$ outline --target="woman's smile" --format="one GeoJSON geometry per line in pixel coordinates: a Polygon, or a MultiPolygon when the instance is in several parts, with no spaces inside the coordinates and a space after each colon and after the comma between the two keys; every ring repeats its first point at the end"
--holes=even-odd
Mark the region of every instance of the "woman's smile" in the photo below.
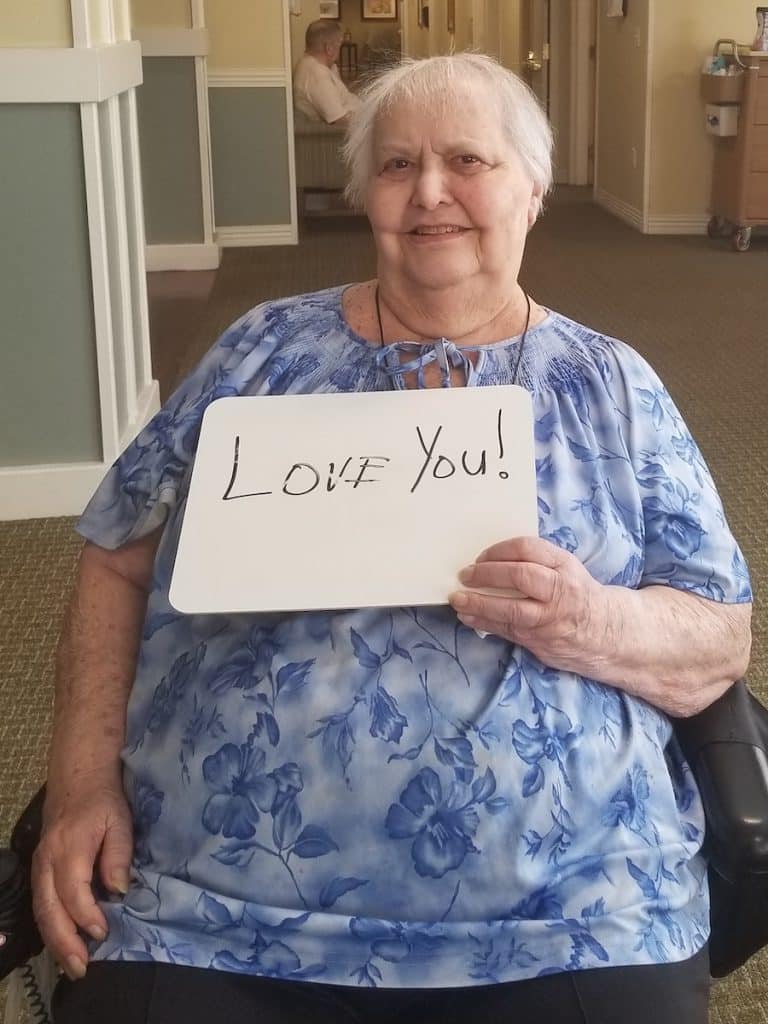
{"type": "Polygon", "coordinates": [[[472,229],[456,224],[421,224],[404,233],[417,244],[429,244],[442,243],[460,238],[472,229]]]}

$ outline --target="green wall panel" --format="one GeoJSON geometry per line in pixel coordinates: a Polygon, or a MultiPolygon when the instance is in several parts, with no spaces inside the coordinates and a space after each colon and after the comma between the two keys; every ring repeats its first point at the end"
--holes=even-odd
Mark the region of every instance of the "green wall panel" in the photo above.
{"type": "Polygon", "coordinates": [[[179,244],[200,243],[204,241],[200,155],[194,58],[176,57],[159,57],[143,59],[143,83],[137,90],[137,106],[140,144],[146,239],[149,244],[179,244]]]}
{"type": "Polygon", "coordinates": [[[101,460],[101,443],[89,249],[79,106],[72,104],[0,104],[0,188],[3,210],[2,240],[0,252],[0,466],[101,460]]]}
{"type": "Polygon", "coordinates": [[[215,220],[217,227],[283,224],[290,223],[290,188],[288,162],[288,143],[285,104],[285,89],[281,87],[214,87],[209,90],[215,220]]]}

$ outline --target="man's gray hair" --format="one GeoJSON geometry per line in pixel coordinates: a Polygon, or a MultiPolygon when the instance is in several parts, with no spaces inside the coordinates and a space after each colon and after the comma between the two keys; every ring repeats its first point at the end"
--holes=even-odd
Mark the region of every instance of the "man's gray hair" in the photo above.
{"type": "Polygon", "coordinates": [[[305,34],[305,49],[310,52],[320,50],[327,44],[332,44],[344,33],[340,23],[327,19],[320,19],[312,22],[308,25],[305,34]]]}
{"type": "Polygon", "coordinates": [[[502,130],[516,152],[533,183],[541,187],[542,197],[551,189],[553,139],[551,126],[535,95],[519,77],[490,57],[472,52],[419,59],[406,58],[371,81],[360,93],[361,105],[351,116],[351,125],[342,151],[351,176],[346,192],[351,205],[363,208],[367,184],[373,173],[373,145],[376,120],[397,104],[403,102],[427,109],[437,118],[456,101],[479,86],[483,87],[483,97],[495,101],[502,130]]]}

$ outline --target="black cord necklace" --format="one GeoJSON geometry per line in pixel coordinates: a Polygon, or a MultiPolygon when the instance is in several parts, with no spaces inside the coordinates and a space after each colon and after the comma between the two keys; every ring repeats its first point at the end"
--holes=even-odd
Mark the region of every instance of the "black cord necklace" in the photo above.
{"type": "MultiPolygon", "coordinates": [[[[518,372],[520,367],[525,343],[530,323],[531,309],[531,302],[529,294],[525,293],[526,304],[527,308],[526,313],[526,318],[517,353],[517,357],[512,378],[512,384],[517,383],[518,372]]],[[[384,341],[378,281],[375,286],[375,302],[380,338],[380,346],[384,348],[384,341]]]]}

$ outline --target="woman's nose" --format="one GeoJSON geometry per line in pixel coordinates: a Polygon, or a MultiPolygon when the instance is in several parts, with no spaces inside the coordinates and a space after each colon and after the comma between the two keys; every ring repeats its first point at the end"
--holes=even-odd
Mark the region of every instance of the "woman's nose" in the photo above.
{"type": "Polygon", "coordinates": [[[446,203],[451,201],[447,177],[442,169],[435,167],[421,169],[416,179],[411,201],[415,205],[428,209],[434,209],[442,203],[446,203]]]}

